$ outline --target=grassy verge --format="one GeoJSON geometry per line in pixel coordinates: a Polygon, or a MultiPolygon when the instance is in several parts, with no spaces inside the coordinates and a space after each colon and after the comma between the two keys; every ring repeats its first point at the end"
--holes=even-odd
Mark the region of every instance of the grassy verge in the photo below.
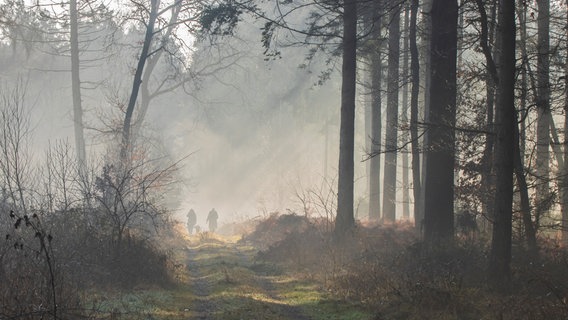
{"type": "Polygon", "coordinates": [[[370,313],[365,312],[361,306],[332,300],[315,281],[293,276],[277,265],[255,262],[256,250],[252,247],[239,245],[230,239],[199,239],[188,244],[185,268],[178,276],[179,283],[171,288],[149,288],[111,294],[92,293],[89,297],[89,305],[98,312],[99,318],[124,319],[179,319],[198,318],[231,320],[232,319],[358,319],[371,319],[370,313]]]}

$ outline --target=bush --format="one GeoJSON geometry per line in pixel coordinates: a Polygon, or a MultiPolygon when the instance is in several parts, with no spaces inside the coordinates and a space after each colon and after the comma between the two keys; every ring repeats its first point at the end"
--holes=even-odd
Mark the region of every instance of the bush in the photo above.
{"type": "MultiPolygon", "coordinates": [[[[17,215],[11,219],[4,218],[1,225],[4,239],[0,246],[0,318],[13,318],[38,319],[57,314],[58,319],[76,319],[84,312],[81,299],[85,289],[129,288],[139,285],[167,286],[173,282],[172,278],[173,263],[166,251],[154,245],[155,238],[144,237],[134,231],[127,232],[122,253],[118,260],[114,254],[112,241],[105,229],[98,229],[88,225],[83,218],[85,214],[80,210],[69,210],[48,215],[39,215],[35,218],[23,218],[16,228],[17,215]],[[40,242],[41,236],[46,240],[45,245],[40,242]],[[54,303],[58,306],[55,310],[54,303]]],[[[168,224],[163,228],[167,229],[172,226],[168,224]]]]}
{"type": "MultiPolygon", "coordinates": [[[[453,246],[434,250],[425,250],[411,226],[396,224],[391,226],[369,227],[359,226],[353,234],[340,243],[329,242],[332,235],[321,231],[325,229],[310,221],[307,228],[300,231],[285,233],[284,237],[259,253],[257,258],[276,263],[284,263],[298,271],[320,281],[327,291],[336,298],[360,303],[376,312],[377,319],[568,319],[568,279],[565,275],[568,265],[568,255],[564,249],[552,243],[542,246],[539,263],[527,260],[523,247],[514,247],[514,290],[509,294],[494,293],[487,284],[485,274],[488,248],[485,241],[473,239],[458,239],[453,246]]],[[[261,228],[251,234],[264,236],[265,229],[269,226],[277,230],[282,228],[279,217],[270,217],[268,221],[260,223],[261,228]]]]}

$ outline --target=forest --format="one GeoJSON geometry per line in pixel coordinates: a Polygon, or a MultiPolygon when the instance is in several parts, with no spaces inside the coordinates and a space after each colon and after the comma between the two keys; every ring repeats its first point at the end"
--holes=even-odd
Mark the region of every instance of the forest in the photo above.
{"type": "Polygon", "coordinates": [[[0,320],[24,319],[568,319],[568,0],[0,0],[0,320]]]}

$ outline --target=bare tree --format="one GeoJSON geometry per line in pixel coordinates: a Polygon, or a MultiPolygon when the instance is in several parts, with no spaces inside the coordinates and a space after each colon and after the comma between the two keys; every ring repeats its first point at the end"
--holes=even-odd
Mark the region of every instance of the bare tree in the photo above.
{"type": "Polygon", "coordinates": [[[114,259],[118,262],[123,249],[123,242],[125,235],[130,228],[139,232],[144,231],[150,231],[158,226],[163,212],[159,205],[159,201],[168,188],[176,182],[173,176],[177,169],[178,163],[162,166],[160,159],[148,159],[144,150],[137,150],[139,157],[131,162],[127,168],[109,164],[105,165],[102,169],[102,173],[95,182],[97,190],[95,197],[101,208],[106,220],[110,224],[112,231],[111,239],[114,250],[114,259]]]}
{"type": "Polygon", "coordinates": [[[123,163],[126,161],[128,152],[131,148],[131,123],[142,80],[143,71],[150,52],[150,48],[154,34],[154,29],[159,13],[159,0],[151,0],[143,45],[136,68],[129,100],[126,108],[123,125],[120,155],[120,159],[123,163]]]}
{"type": "Polygon", "coordinates": [[[136,11],[140,13],[144,20],[145,31],[143,43],[136,67],[128,102],[126,106],[122,130],[121,147],[120,154],[123,162],[127,157],[127,153],[132,146],[133,140],[133,125],[139,128],[147,112],[150,102],[153,98],[182,86],[189,78],[184,79],[172,85],[168,83],[169,78],[164,79],[156,85],[154,91],[150,91],[151,77],[154,70],[164,53],[169,54],[173,60],[180,59],[177,61],[184,59],[169,51],[168,43],[179,39],[175,32],[178,26],[183,25],[191,32],[195,32],[196,25],[199,20],[198,10],[200,2],[185,2],[177,0],[167,5],[157,0],[150,0],[149,8],[143,4],[134,2],[136,11]],[[136,118],[133,124],[139,95],[141,99],[136,118]]]}
{"type": "Polygon", "coordinates": [[[31,176],[31,167],[30,163],[31,159],[30,149],[31,141],[31,131],[30,112],[26,103],[26,86],[24,82],[20,81],[12,88],[4,85],[0,94],[0,171],[2,175],[4,191],[7,193],[12,203],[18,210],[26,214],[29,208],[27,201],[29,188],[28,183],[31,176]]]}

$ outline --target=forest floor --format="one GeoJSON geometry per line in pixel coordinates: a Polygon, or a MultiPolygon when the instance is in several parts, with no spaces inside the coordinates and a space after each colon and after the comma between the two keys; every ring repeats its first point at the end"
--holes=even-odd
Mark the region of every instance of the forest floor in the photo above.
{"type": "Polygon", "coordinates": [[[233,239],[210,235],[206,233],[186,239],[186,245],[175,253],[175,259],[179,262],[176,278],[177,283],[167,288],[135,288],[130,292],[116,293],[116,296],[108,294],[100,300],[99,309],[114,319],[268,319],[293,319],[297,320],[312,319],[372,319],[371,314],[358,305],[332,299],[325,291],[320,283],[303,275],[290,273],[281,266],[256,260],[257,249],[249,245],[243,244],[233,239]]]}

